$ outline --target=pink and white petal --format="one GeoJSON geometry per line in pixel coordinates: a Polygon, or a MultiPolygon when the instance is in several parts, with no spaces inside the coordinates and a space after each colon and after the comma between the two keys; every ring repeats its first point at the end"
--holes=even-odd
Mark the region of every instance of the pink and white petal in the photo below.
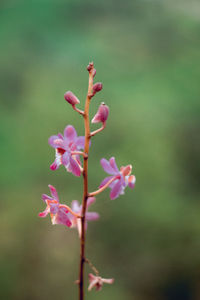
{"type": "Polygon", "coordinates": [[[90,284],[89,283],[88,291],[91,291],[92,288],[95,287],[98,282],[98,277],[97,277],[90,273],[88,276],[89,276],[89,280],[90,284]]]}
{"type": "Polygon", "coordinates": [[[61,154],[58,153],[57,148],[56,150],[56,158],[52,165],[50,167],[51,170],[57,170],[61,164],[61,156],[62,158],[61,154]]]}
{"type": "Polygon", "coordinates": [[[80,176],[81,174],[80,166],[79,165],[76,161],[77,160],[74,160],[70,155],[69,162],[70,168],[72,173],[76,176],[80,176]]]}
{"type": "Polygon", "coordinates": [[[115,175],[117,174],[116,170],[111,167],[113,166],[111,166],[109,161],[104,158],[100,161],[102,167],[104,170],[106,172],[111,175],[115,175]]]}
{"type": "Polygon", "coordinates": [[[52,201],[53,200],[52,197],[49,196],[45,194],[42,194],[42,200],[46,202],[46,200],[48,200],[52,201]]]}
{"type": "Polygon", "coordinates": [[[76,143],[75,141],[78,150],[83,149],[84,149],[85,145],[85,136],[79,136],[78,138],[77,136],[76,143]]]}
{"type": "Polygon", "coordinates": [[[68,227],[71,227],[72,224],[66,212],[63,211],[63,209],[59,209],[57,213],[54,217],[53,219],[52,217],[52,223],[55,224],[62,224],[68,227]]]}
{"type": "Polygon", "coordinates": [[[115,157],[111,157],[109,161],[110,165],[115,171],[117,173],[119,173],[119,170],[117,166],[115,161],[115,157]]]}
{"type": "Polygon", "coordinates": [[[106,279],[105,278],[101,278],[103,283],[112,284],[114,282],[114,278],[106,279]]]}
{"type": "Polygon", "coordinates": [[[57,203],[51,203],[53,202],[49,203],[50,209],[50,213],[55,215],[58,211],[59,207],[59,204],[57,203]]]}
{"type": "MultiPolygon", "coordinates": [[[[115,176],[109,176],[107,177],[103,180],[99,186],[99,188],[103,187],[104,185],[108,183],[108,181],[109,181],[115,176]]],[[[110,185],[109,184],[109,186],[110,186],[110,185]]]]}
{"type": "Polygon", "coordinates": [[[94,197],[89,197],[87,200],[87,208],[96,201],[96,198],[94,197]]]}
{"type": "Polygon", "coordinates": [[[59,138],[57,135],[52,135],[54,136],[50,136],[50,138],[48,140],[49,145],[55,148],[57,148],[57,146],[55,146],[54,141],[55,140],[59,138]]]}
{"type": "Polygon", "coordinates": [[[60,165],[61,164],[57,163],[56,159],[50,166],[50,169],[53,170],[53,171],[58,169],[60,165]]]}
{"type": "Polygon", "coordinates": [[[58,137],[61,139],[63,139],[63,135],[60,133],[58,133],[58,137]]]}
{"type": "Polygon", "coordinates": [[[55,187],[51,185],[48,185],[49,188],[52,196],[54,198],[52,199],[56,199],[59,203],[59,200],[57,192],[55,187]]]}
{"type": "Polygon", "coordinates": [[[58,146],[55,142],[55,141],[59,140],[63,141],[62,140],[58,135],[55,135],[51,136],[48,140],[49,145],[53,147],[53,148],[57,148],[58,146]]]}
{"type": "Polygon", "coordinates": [[[136,177],[134,175],[130,175],[132,176],[129,176],[128,181],[128,185],[130,188],[134,188],[136,180],[136,177]]]}
{"type": "Polygon", "coordinates": [[[77,135],[76,131],[74,127],[70,125],[68,125],[64,130],[64,136],[69,142],[74,141],[76,140],[77,136],[77,135]]]}
{"type": "Polygon", "coordinates": [[[94,221],[98,219],[99,219],[99,214],[95,212],[86,212],[86,220],[89,221],[94,221]]]}
{"type": "Polygon", "coordinates": [[[81,207],[78,201],[77,200],[73,200],[71,206],[72,210],[77,213],[79,213],[81,209],[81,207]]]}
{"type": "Polygon", "coordinates": [[[39,213],[38,216],[43,218],[47,216],[50,211],[49,207],[47,207],[44,211],[39,213]]]}
{"type": "Polygon", "coordinates": [[[62,156],[61,159],[62,164],[67,167],[68,167],[69,163],[69,161],[70,153],[66,151],[62,156]]]}
{"type": "Polygon", "coordinates": [[[117,180],[119,181],[115,184],[111,190],[110,195],[111,200],[112,200],[116,199],[119,195],[121,191],[122,185],[122,184],[121,180],[117,180]]]}

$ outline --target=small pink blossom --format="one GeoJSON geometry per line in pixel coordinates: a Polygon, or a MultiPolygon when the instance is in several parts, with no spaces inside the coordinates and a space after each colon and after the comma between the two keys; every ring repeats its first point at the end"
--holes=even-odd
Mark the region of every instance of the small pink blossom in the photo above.
{"type": "Polygon", "coordinates": [[[106,279],[99,276],[96,276],[91,273],[90,272],[88,276],[89,278],[89,284],[90,282],[88,289],[88,291],[92,291],[90,290],[95,287],[96,289],[96,291],[98,291],[102,289],[103,283],[111,284],[115,281],[114,280],[113,278],[109,279],[106,279]]]}
{"type": "Polygon", "coordinates": [[[72,223],[70,220],[69,216],[69,212],[67,206],[62,204],[60,204],[56,188],[51,185],[49,185],[49,188],[51,193],[51,197],[45,194],[42,195],[42,198],[44,202],[45,202],[47,206],[45,210],[37,215],[40,217],[45,217],[49,214],[50,214],[52,223],[53,225],[56,224],[62,224],[68,227],[71,227],[72,223]]]}
{"type": "Polygon", "coordinates": [[[80,103],[79,99],[70,91],[67,91],[64,95],[64,99],[70,104],[73,106],[75,106],[75,105],[80,103]]]}
{"type": "Polygon", "coordinates": [[[92,120],[91,122],[94,123],[105,123],[107,120],[109,113],[109,108],[106,104],[105,106],[105,103],[101,103],[101,105],[100,105],[98,110],[96,114],[92,120]]]}
{"type": "Polygon", "coordinates": [[[113,200],[117,198],[120,194],[124,194],[124,190],[128,184],[129,188],[134,188],[136,179],[134,175],[130,175],[132,170],[132,166],[131,165],[123,166],[119,170],[116,164],[115,159],[114,157],[111,157],[109,161],[105,159],[106,158],[101,159],[101,164],[105,172],[113,176],[106,177],[102,182],[101,181],[100,188],[102,187],[112,179],[113,179],[109,186],[111,189],[110,196],[111,200],[113,200]]]}
{"type": "Polygon", "coordinates": [[[50,165],[51,170],[55,170],[58,169],[61,164],[63,164],[67,170],[68,172],[72,172],[75,176],[80,176],[81,174],[81,167],[80,156],[78,155],[74,155],[73,152],[75,152],[81,149],[84,149],[85,140],[85,136],[78,136],[74,127],[70,125],[69,125],[65,128],[64,132],[64,136],[61,134],[51,136],[48,141],[50,145],[54,148],[55,148],[56,153],[55,157],[56,156],[55,160],[51,166],[50,165]]]}
{"type": "MultiPolygon", "coordinates": [[[[91,204],[95,202],[95,197],[89,197],[87,201],[87,204],[85,216],[85,231],[87,228],[87,221],[93,221],[99,219],[99,214],[95,212],[88,212],[88,209],[91,204]]],[[[76,217],[70,213],[69,212],[69,217],[71,221],[72,225],[72,227],[77,228],[80,237],[81,235],[81,219],[76,217]]],[[[81,215],[82,209],[82,204],[81,206],[77,200],[73,200],[72,202],[71,209],[77,214],[81,215]]]]}

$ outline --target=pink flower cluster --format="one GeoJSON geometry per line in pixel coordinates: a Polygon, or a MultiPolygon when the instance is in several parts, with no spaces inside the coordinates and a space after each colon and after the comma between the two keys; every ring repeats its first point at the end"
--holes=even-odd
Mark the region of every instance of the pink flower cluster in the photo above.
{"type": "MultiPolygon", "coordinates": [[[[101,183],[98,189],[94,192],[88,194],[87,171],[88,148],[92,145],[89,142],[91,137],[105,129],[107,120],[109,115],[109,107],[102,102],[99,107],[91,122],[94,123],[102,123],[100,128],[92,132],[90,132],[88,121],[89,111],[89,103],[88,106],[88,110],[82,111],[75,107],[81,102],[70,90],[64,94],[64,98],[72,107],[75,111],[84,116],[86,124],[85,127],[85,136],[78,136],[75,128],[71,125],[66,126],[63,134],[59,133],[50,137],[48,141],[50,146],[55,149],[55,160],[50,166],[51,171],[57,170],[62,164],[66,170],[76,176],[80,176],[83,172],[84,182],[84,193],[83,208],[77,200],[73,200],[70,206],[60,203],[55,186],[49,185],[51,196],[44,194],[42,195],[42,199],[45,203],[46,207],[44,211],[39,213],[39,217],[43,218],[50,214],[52,224],[61,224],[65,226],[77,229],[82,245],[84,245],[84,235],[81,231],[87,229],[87,222],[99,219],[99,214],[96,212],[92,212],[88,211],[90,207],[95,201],[95,196],[103,191],[107,187],[111,189],[110,194],[111,201],[115,199],[124,193],[126,187],[134,188],[136,180],[135,176],[131,175],[132,169],[132,165],[122,166],[119,169],[113,156],[109,160],[102,158],[100,162],[105,172],[109,174],[101,183]],[[84,158],[84,166],[81,159],[81,158],[84,158]]],[[[96,275],[89,273],[89,291],[95,287],[97,291],[101,290],[103,283],[111,284],[115,281],[113,278],[107,279],[98,276],[98,271],[92,267],[96,275]]],[[[94,95],[102,90],[102,83],[98,82],[93,85],[93,81],[88,91],[86,107],[94,95]]],[[[90,74],[90,81],[96,75],[96,71],[93,67],[93,63],[90,63],[87,68],[90,74]]],[[[81,258],[86,262],[83,250],[81,258]]],[[[80,286],[83,281],[79,280],[80,286]]]]}

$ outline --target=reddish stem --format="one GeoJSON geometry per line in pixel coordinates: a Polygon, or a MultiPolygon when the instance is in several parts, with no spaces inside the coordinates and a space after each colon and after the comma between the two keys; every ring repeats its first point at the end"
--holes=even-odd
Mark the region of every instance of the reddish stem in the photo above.
{"type": "Polygon", "coordinates": [[[90,136],[89,115],[89,108],[91,96],[93,89],[93,67],[94,69],[93,63],[90,63],[89,78],[88,91],[86,100],[85,104],[85,108],[83,116],[84,117],[85,135],[85,144],[84,153],[85,153],[83,165],[83,173],[84,187],[83,194],[81,218],[81,227],[80,248],[80,259],[79,278],[79,300],[83,300],[84,298],[84,274],[85,252],[85,216],[87,203],[88,195],[88,158],[89,148],[90,136]]]}

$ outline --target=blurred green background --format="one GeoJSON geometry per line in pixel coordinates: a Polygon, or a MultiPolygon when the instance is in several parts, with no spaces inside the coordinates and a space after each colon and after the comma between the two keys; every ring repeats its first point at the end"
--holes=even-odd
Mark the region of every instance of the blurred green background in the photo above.
{"type": "Polygon", "coordinates": [[[43,220],[36,216],[45,207],[40,199],[42,193],[49,193],[48,184],[56,185],[61,202],[70,204],[73,199],[82,199],[82,178],[76,178],[65,171],[63,167],[53,173],[49,168],[54,159],[54,150],[47,144],[48,136],[62,132],[67,123],[74,125],[81,136],[84,132],[83,121],[64,100],[63,95],[66,90],[71,90],[80,98],[82,108],[87,90],[88,75],[86,69],[88,61],[94,61],[97,72],[95,80],[103,82],[104,88],[91,102],[91,118],[102,100],[111,108],[106,130],[93,138],[89,163],[89,189],[94,191],[105,175],[99,163],[102,157],[109,158],[114,155],[118,165],[132,163],[137,180],[135,190],[126,189],[125,195],[113,201],[109,200],[109,190],[100,195],[91,210],[100,212],[100,221],[90,223],[87,233],[87,255],[100,271],[103,277],[115,277],[114,286],[105,286],[101,292],[87,292],[86,299],[145,300],[200,300],[200,241],[199,152],[200,72],[200,2],[192,0],[134,0],[130,1],[112,0],[25,0],[0,0],[0,37],[1,45],[0,68],[0,81],[1,107],[0,111],[1,163],[0,181],[1,185],[1,205],[0,216],[1,224],[0,265],[1,299],[9,300],[78,299],[77,287],[73,282],[78,278],[79,242],[76,231],[59,226],[52,226],[49,217],[43,220]]]}

